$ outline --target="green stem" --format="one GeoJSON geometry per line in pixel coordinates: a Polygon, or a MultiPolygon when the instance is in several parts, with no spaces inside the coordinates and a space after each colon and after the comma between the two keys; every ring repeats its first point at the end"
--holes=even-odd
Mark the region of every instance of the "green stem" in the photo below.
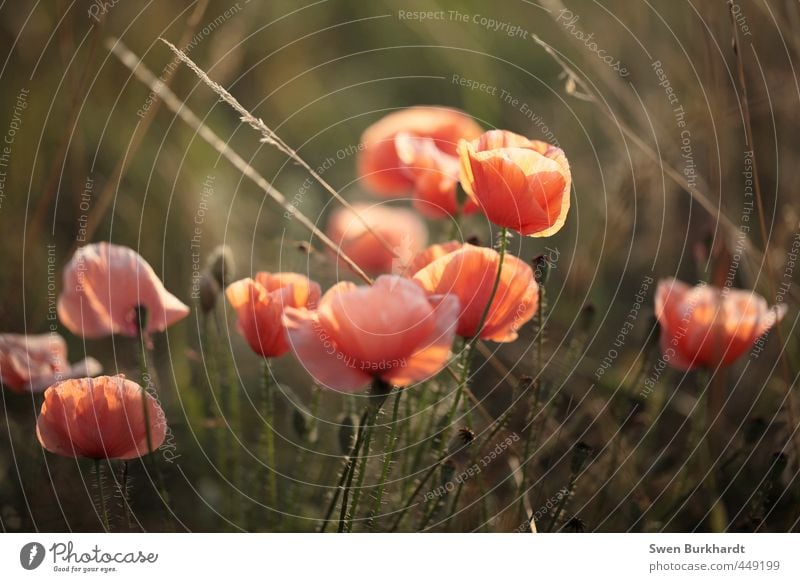
{"type": "Polygon", "coordinates": [[[102,524],[106,533],[110,531],[108,514],[106,504],[103,481],[101,473],[101,464],[99,459],[94,459],[94,470],[97,489],[100,503],[102,524]]]}
{"type": "MultiPolygon", "coordinates": [[[[170,500],[159,465],[151,456],[154,451],[150,428],[150,415],[148,397],[150,390],[157,396],[157,391],[155,387],[155,373],[150,370],[148,357],[151,341],[143,325],[140,324],[140,332],[138,338],[139,349],[138,356],[142,386],[142,396],[143,418],[145,425],[145,430],[147,450],[147,454],[143,456],[144,462],[148,464],[155,478],[155,484],[160,496],[170,515],[173,515],[170,500]]],[[[169,529],[173,527],[172,519],[166,518],[169,529]]]]}
{"type": "Polygon", "coordinates": [[[507,228],[503,227],[500,232],[500,239],[498,252],[499,256],[498,268],[491,293],[483,312],[475,333],[469,342],[474,343],[479,339],[497,292],[501,279],[502,272],[508,241],[509,232],[507,228]]]}
{"type": "MultiPolygon", "coordinates": [[[[226,336],[219,309],[214,309],[213,315],[216,337],[213,348],[216,352],[217,358],[220,389],[220,397],[223,409],[229,428],[224,434],[224,445],[232,482],[235,489],[240,490],[244,488],[243,465],[241,454],[242,448],[235,435],[241,435],[240,410],[240,396],[237,382],[234,376],[230,351],[226,349],[226,336]]],[[[241,525],[244,510],[242,505],[243,495],[236,494],[230,496],[231,508],[234,522],[241,525]]],[[[224,314],[225,304],[221,308],[224,314]]]]}
{"type": "MultiPolygon", "coordinates": [[[[356,446],[358,443],[354,442],[349,452],[343,459],[343,465],[336,488],[332,496],[325,514],[318,528],[318,533],[323,533],[329,524],[339,497],[343,490],[345,482],[350,472],[350,468],[354,458],[357,453],[356,446]]],[[[359,421],[359,428],[365,424],[367,418],[368,410],[364,410],[359,421]]]]}
{"type": "Polygon", "coordinates": [[[447,445],[446,435],[454,420],[469,378],[470,368],[470,364],[474,342],[465,339],[462,349],[460,365],[461,371],[459,377],[454,400],[448,412],[441,432],[439,438],[437,450],[437,456],[441,457],[445,452],[447,445]]]}
{"type": "Polygon", "coordinates": [[[263,373],[262,416],[264,424],[263,442],[263,461],[266,466],[266,476],[267,496],[270,512],[277,512],[277,471],[275,453],[274,426],[274,387],[269,358],[264,358],[263,373]]]}
{"type": "Polygon", "coordinates": [[[364,439],[363,450],[357,468],[358,477],[353,494],[353,499],[349,513],[349,518],[346,522],[344,531],[349,533],[352,529],[352,521],[357,515],[357,510],[362,494],[364,481],[366,472],[374,426],[376,419],[374,413],[369,419],[364,439]]]}
{"type": "Polygon", "coordinates": [[[149,340],[145,333],[141,333],[138,339],[140,348],[139,355],[140,378],[142,385],[142,390],[141,397],[146,437],[147,453],[153,452],[152,441],[150,426],[148,399],[148,387],[152,381],[147,360],[147,347],[149,340]]]}
{"type": "Polygon", "coordinates": [[[539,289],[540,294],[536,317],[537,321],[537,349],[536,353],[537,367],[537,379],[534,388],[534,393],[531,406],[529,410],[529,422],[523,457],[520,468],[520,484],[519,488],[520,504],[520,513],[527,518],[525,507],[525,500],[527,485],[526,471],[531,449],[534,441],[538,436],[538,429],[534,431],[534,423],[538,410],[542,388],[544,333],[544,313],[545,291],[544,284],[539,289]]]}
{"type": "Polygon", "coordinates": [[[402,507],[401,511],[398,513],[394,523],[390,529],[390,533],[396,531],[408,511],[412,506],[413,501],[425,485],[431,478],[440,464],[444,459],[444,457],[438,460],[428,469],[402,507]]]}
{"type": "Polygon", "coordinates": [[[397,440],[397,427],[399,411],[399,406],[401,398],[402,390],[398,389],[395,397],[390,428],[384,447],[384,455],[381,476],[379,481],[374,503],[367,524],[367,529],[371,531],[374,527],[374,521],[375,517],[380,510],[387,480],[390,472],[393,457],[396,449],[397,440]]]}
{"type": "MultiPolygon", "coordinates": [[[[310,410],[310,417],[307,434],[310,438],[309,443],[316,442],[316,438],[311,438],[317,428],[317,420],[321,398],[322,390],[315,386],[312,389],[312,402],[310,410]]],[[[295,484],[295,486],[291,487],[288,493],[288,501],[287,506],[291,508],[300,515],[302,508],[298,498],[297,494],[300,489],[299,484],[295,484]]],[[[294,475],[306,472],[304,465],[306,447],[301,443],[295,459],[295,466],[294,475]]]]}
{"type": "Polygon", "coordinates": [[[122,473],[119,481],[120,495],[123,506],[126,528],[127,533],[131,531],[131,513],[128,487],[129,465],[129,461],[126,460],[122,462],[122,473]]]}
{"type": "Polygon", "coordinates": [[[352,520],[355,515],[357,496],[354,500],[353,507],[348,510],[349,498],[362,447],[365,449],[364,459],[364,470],[372,434],[372,428],[379,412],[391,388],[379,378],[375,378],[372,385],[372,393],[364,415],[365,422],[360,424],[357,434],[354,454],[349,467],[348,474],[343,492],[338,531],[343,532],[349,532],[352,528],[352,520]]]}

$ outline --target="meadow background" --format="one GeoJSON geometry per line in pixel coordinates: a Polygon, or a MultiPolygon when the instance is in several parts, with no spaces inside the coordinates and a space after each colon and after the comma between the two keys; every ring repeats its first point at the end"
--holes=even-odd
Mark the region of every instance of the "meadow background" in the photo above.
{"type": "MultiPolygon", "coordinates": [[[[794,66],[800,54],[800,6],[794,1],[739,1],[734,23],[727,2],[569,1],[328,1],[36,2],[0,2],[0,135],[11,139],[3,167],[0,219],[4,259],[0,273],[2,332],[47,333],[61,271],[79,240],[108,240],[134,248],[152,264],[170,290],[190,306],[197,267],[219,243],[232,247],[239,277],[261,270],[305,272],[324,287],[351,276],[327,256],[314,239],[168,110],[108,51],[107,38],[120,38],[235,150],[322,227],[336,202],[285,156],[266,145],[183,66],[176,66],[159,36],[174,42],[273,129],[350,201],[373,200],[359,183],[354,166],[361,131],[392,109],[424,103],[462,108],[486,127],[499,127],[559,144],[570,160],[574,187],[568,224],[552,239],[514,239],[511,250],[525,261],[544,253],[552,263],[547,288],[548,315],[543,369],[534,356],[535,325],[527,325],[517,342],[499,347],[492,363],[481,358],[471,387],[494,418],[507,411],[518,389],[509,377],[537,376],[546,388],[546,409],[527,476],[535,484],[529,503],[547,525],[560,491],[572,491],[554,529],[597,531],[707,531],[710,505],[688,419],[707,376],[655,368],[657,335],[652,308],[656,280],[672,275],[691,283],[724,279],[790,305],[782,325],[783,364],[775,332],[758,352],[719,373],[726,387],[717,470],[732,531],[797,531],[800,518],[799,459],[783,446],[790,428],[784,398],[800,372],[793,261],[798,249],[800,92],[794,66]],[[746,209],[747,151],[756,151],[766,230],[751,218],[745,242],[738,235],[746,209]],[[747,145],[733,27],[737,29],[755,143],[747,145]],[[592,448],[579,480],[572,469],[579,442],[592,448]],[[442,11],[443,17],[420,18],[415,11],[442,11]],[[533,37],[553,46],[556,60],[533,37]],[[692,197],[674,177],[697,189],[692,197]]],[[[174,516],[169,517],[142,467],[132,464],[135,516],[143,529],[268,530],[273,519],[262,490],[247,479],[263,427],[253,404],[260,384],[260,362],[236,333],[233,315],[219,308],[219,328],[206,329],[198,310],[155,340],[161,397],[172,432],[162,465],[174,516]],[[233,376],[243,407],[233,431],[214,402],[222,389],[208,382],[208,346],[232,355],[233,376]],[[221,466],[216,453],[222,446],[238,461],[221,466]]],[[[0,432],[0,525],[3,531],[97,530],[88,464],[44,454],[34,436],[37,399],[4,392],[0,432]]],[[[297,430],[297,403],[307,410],[316,397],[311,380],[291,355],[274,362],[275,373],[287,389],[277,403],[276,444],[281,468],[278,499],[297,508],[283,530],[314,530],[337,478],[341,416],[352,405],[338,393],[321,393],[313,436],[297,430]]],[[[465,489],[463,513],[432,528],[438,531],[515,531],[521,526],[514,489],[502,460],[485,469],[484,480],[465,489]]],[[[62,329],[73,361],[90,354],[110,373],[136,374],[134,340],[83,341],[62,329]]],[[[418,477],[396,464],[387,494],[397,502],[418,477]]],[[[486,220],[470,218],[462,234],[490,244],[494,233],[486,220]]],[[[523,407],[510,413],[506,432],[516,434],[526,422],[523,407]]],[[[446,240],[449,224],[430,222],[431,240],[446,240]]],[[[488,420],[478,414],[473,429],[484,430],[488,420]]]]}

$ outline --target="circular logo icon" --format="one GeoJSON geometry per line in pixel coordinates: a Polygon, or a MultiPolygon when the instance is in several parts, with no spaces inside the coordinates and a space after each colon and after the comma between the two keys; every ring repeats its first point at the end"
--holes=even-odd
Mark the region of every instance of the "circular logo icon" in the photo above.
{"type": "Polygon", "coordinates": [[[27,570],[33,570],[40,566],[45,557],[45,549],[43,545],[37,542],[30,542],[23,546],[20,552],[20,562],[23,568],[27,570]]]}

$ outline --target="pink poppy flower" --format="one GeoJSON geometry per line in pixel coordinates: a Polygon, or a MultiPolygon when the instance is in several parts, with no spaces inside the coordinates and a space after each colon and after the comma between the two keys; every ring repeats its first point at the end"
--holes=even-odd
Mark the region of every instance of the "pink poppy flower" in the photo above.
{"type": "Polygon", "coordinates": [[[153,451],[160,447],[166,437],[166,424],[163,411],[154,397],[147,393],[148,424],[145,423],[142,387],[121,375],[69,380],[52,385],[45,393],[45,398],[37,423],[37,436],[42,446],[50,452],[68,457],[81,457],[93,459],[132,459],[148,454],[147,435],[148,430],[153,451]]]}
{"type": "Polygon", "coordinates": [[[58,300],[58,314],[61,321],[70,331],[87,339],[98,338],[114,334],[136,337],[139,333],[136,311],[136,307],[143,306],[147,312],[147,333],[160,332],[188,315],[190,309],[173,295],[167,291],[149,264],[131,248],[104,242],[84,246],[77,251],[64,270],[64,285],[58,300]]]}
{"type": "Polygon", "coordinates": [[[672,277],[659,281],[655,297],[655,310],[661,329],[660,341],[664,360],[673,367],[680,370],[688,370],[700,367],[713,367],[730,365],[754,346],[756,341],[782,319],[788,309],[784,303],[770,309],[764,298],[753,292],[733,289],[721,289],[705,284],[692,287],[672,277]]]}
{"type": "MultiPolygon", "coordinates": [[[[415,207],[428,217],[439,218],[455,215],[458,210],[456,191],[459,175],[459,164],[456,148],[460,139],[475,139],[483,132],[480,126],[464,112],[452,108],[419,106],[397,111],[386,116],[368,128],[364,133],[361,140],[362,149],[358,161],[358,170],[361,177],[368,186],[378,193],[389,196],[410,192],[414,198],[415,207]]],[[[461,212],[470,213],[477,210],[477,205],[470,201],[461,212]]]]}
{"type": "Polygon", "coordinates": [[[283,311],[286,307],[301,308],[314,308],[318,303],[321,293],[319,285],[300,274],[258,272],[255,277],[236,281],[227,287],[226,296],[237,314],[237,324],[239,331],[246,340],[253,351],[265,357],[279,357],[290,350],[282,320],[283,311]]]}
{"type": "Polygon", "coordinates": [[[101,364],[92,358],[87,358],[73,365],[68,363],[66,341],[59,335],[54,333],[37,335],[0,334],[0,379],[3,385],[16,392],[40,392],[57,381],[70,378],[98,375],[102,370],[101,364]]]}
{"type": "Polygon", "coordinates": [[[421,287],[409,279],[389,275],[379,277],[373,286],[358,286],[347,282],[339,283],[324,294],[316,311],[286,309],[284,319],[290,343],[297,357],[307,370],[322,386],[341,391],[357,391],[377,377],[390,384],[401,387],[430,378],[445,366],[449,358],[459,309],[458,299],[454,296],[428,296],[421,287]]]}
{"type": "Polygon", "coordinates": [[[368,274],[373,275],[388,273],[403,274],[403,269],[411,258],[427,244],[428,234],[426,226],[416,213],[410,210],[382,205],[357,204],[353,206],[355,213],[346,208],[341,208],[334,211],[328,223],[326,231],[330,239],[339,246],[342,252],[348,256],[368,274]],[[377,237],[366,229],[356,213],[386,242],[389,248],[377,237]]]}

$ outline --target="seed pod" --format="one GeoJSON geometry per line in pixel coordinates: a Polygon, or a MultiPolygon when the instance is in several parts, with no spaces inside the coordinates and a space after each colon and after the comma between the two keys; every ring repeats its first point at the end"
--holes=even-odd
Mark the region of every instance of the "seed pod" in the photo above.
{"type": "Polygon", "coordinates": [[[571,462],[571,471],[574,475],[580,473],[589,459],[593,452],[593,450],[591,446],[582,441],[575,446],[571,462]]]}
{"type": "Polygon", "coordinates": [[[475,438],[475,433],[469,428],[465,427],[459,429],[451,438],[447,448],[448,460],[459,465],[466,463],[469,457],[466,451],[475,438]]]}
{"type": "Polygon", "coordinates": [[[749,419],[745,425],[744,430],[744,439],[746,444],[753,445],[757,443],[765,434],[768,428],[768,423],[763,417],[757,416],[749,419]]]}
{"type": "Polygon", "coordinates": [[[585,523],[580,518],[573,516],[563,525],[562,531],[569,533],[585,533],[585,523]]]}

